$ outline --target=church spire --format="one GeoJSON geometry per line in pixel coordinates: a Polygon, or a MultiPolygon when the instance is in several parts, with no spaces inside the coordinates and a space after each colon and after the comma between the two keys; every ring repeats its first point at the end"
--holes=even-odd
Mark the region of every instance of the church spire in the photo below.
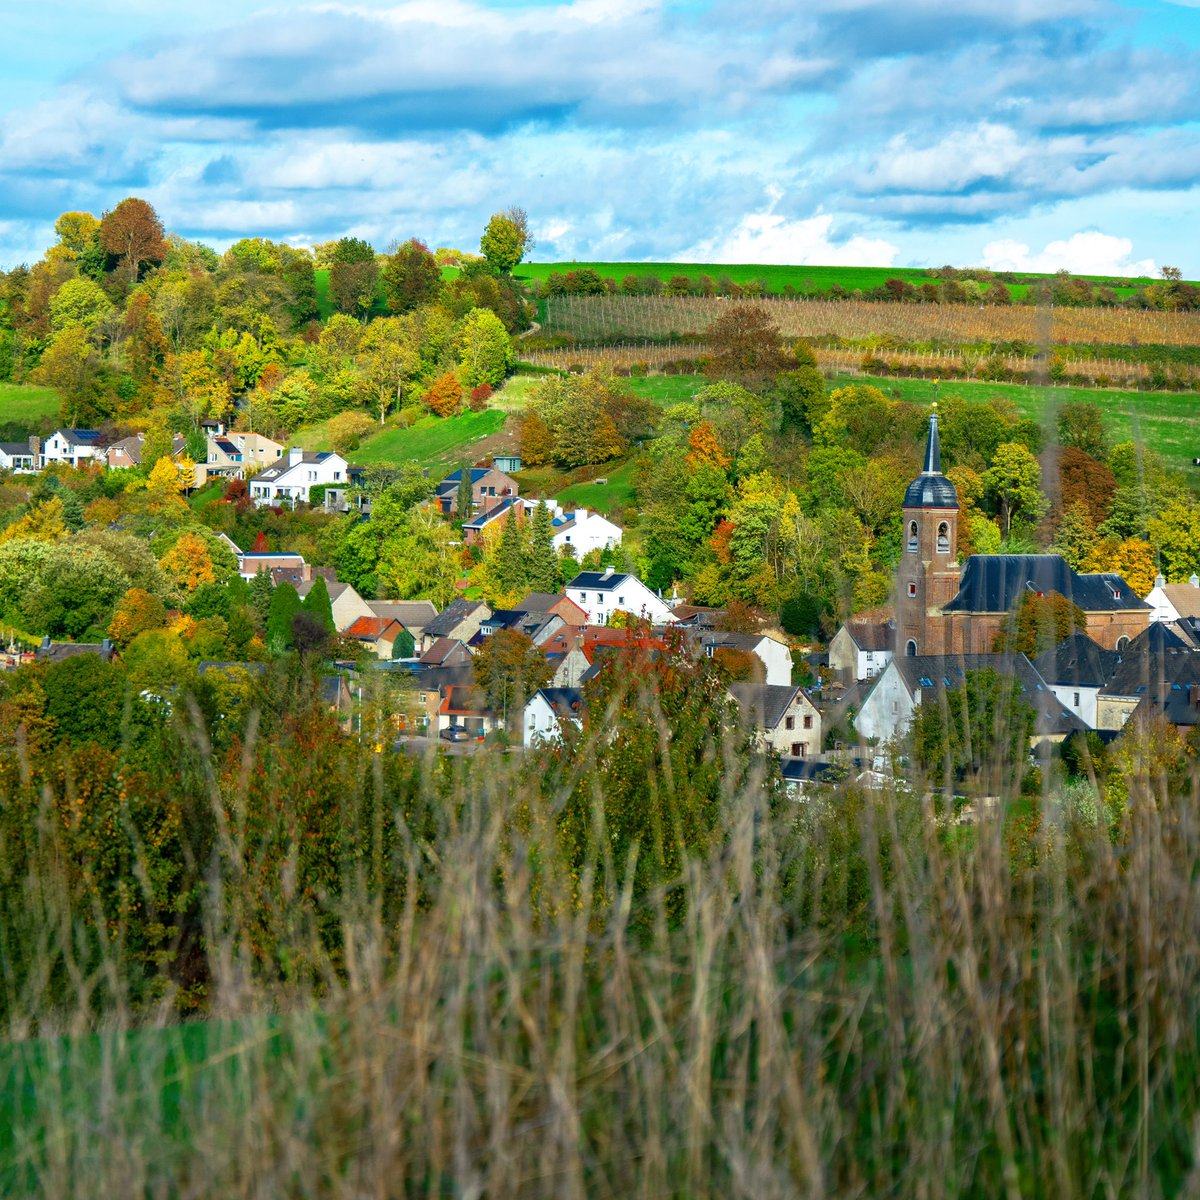
{"type": "Polygon", "coordinates": [[[923,472],[927,475],[941,475],[937,406],[935,400],[931,414],[923,472]]]}

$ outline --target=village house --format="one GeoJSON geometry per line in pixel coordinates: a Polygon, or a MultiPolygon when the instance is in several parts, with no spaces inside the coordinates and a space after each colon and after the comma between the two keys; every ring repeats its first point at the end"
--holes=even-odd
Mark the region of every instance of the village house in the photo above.
{"type": "MultiPolygon", "coordinates": [[[[519,483],[509,475],[493,467],[469,467],[472,496],[472,515],[494,506],[501,499],[519,496],[519,483]]],[[[458,494],[463,472],[459,469],[447,476],[437,485],[436,498],[440,511],[445,515],[458,515],[458,494]]]]}
{"type": "Polygon", "coordinates": [[[1096,729],[1103,731],[1119,731],[1148,696],[1161,705],[1164,696],[1173,690],[1180,691],[1200,684],[1200,656],[1164,623],[1156,621],[1121,653],[1120,660],[1099,692],[1096,701],[1096,729]]]}
{"type": "Polygon", "coordinates": [[[428,600],[408,601],[377,600],[365,602],[373,616],[397,620],[411,633],[418,647],[425,628],[437,615],[437,608],[428,600]]]}
{"type": "Polygon", "coordinates": [[[755,732],[759,745],[783,758],[806,759],[820,755],[823,747],[821,715],[804,689],[799,687],[740,682],[729,685],[728,692],[737,705],[741,720],[755,732]]]}
{"type": "Polygon", "coordinates": [[[582,692],[576,687],[546,687],[535,693],[525,705],[522,716],[523,728],[523,746],[528,749],[538,744],[561,740],[565,726],[570,724],[579,729],[582,724],[582,692]]]}
{"type": "Polygon", "coordinates": [[[753,656],[761,666],[763,683],[773,686],[791,686],[793,662],[790,648],[784,643],[764,634],[746,634],[715,630],[703,630],[688,637],[699,654],[714,659],[722,649],[734,651],[753,656]]]}
{"type": "Polygon", "coordinates": [[[1150,621],[1172,624],[1182,620],[1200,618],[1200,576],[1192,574],[1186,583],[1169,584],[1161,574],[1156,577],[1154,587],[1146,597],[1146,602],[1151,606],[1150,621]]]}
{"type": "Polygon", "coordinates": [[[649,588],[633,575],[616,572],[609,566],[602,572],[587,571],[579,573],[566,587],[566,595],[586,613],[589,623],[602,625],[607,623],[617,611],[647,620],[653,625],[672,624],[675,619],[670,607],[649,588]]]}
{"type": "Polygon", "coordinates": [[[435,640],[419,657],[421,666],[437,668],[470,666],[472,662],[472,653],[463,642],[455,638],[444,637],[435,640]]]}
{"type": "Polygon", "coordinates": [[[477,634],[483,621],[491,616],[492,610],[485,602],[461,597],[455,600],[425,626],[421,635],[421,650],[426,651],[440,638],[448,638],[467,643],[477,634]]]}
{"type": "Polygon", "coordinates": [[[1084,634],[1076,632],[1034,659],[1034,666],[1061,703],[1078,716],[1091,729],[1097,729],[1097,706],[1099,694],[1114,674],[1122,659],[1121,653],[1102,648],[1084,634]]]}
{"type": "Polygon", "coordinates": [[[225,432],[219,423],[215,430],[207,430],[207,446],[206,461],[196,465],[196,486],[200,487],[214,477],[230,479],[246,477],[274,464],[283,456],[285,447],[260,434],[246,431],[225,432]]]}
{"type": "Polygon", "coordinates": [[[9,470],[15,473],[32,473],[38,471],[40,456],[40,439],[33,437],[25,442],[0,443],[0,469],[9,470]]]}
{"type": "Polygon", "coordinates": [[[75,467],[89,461],[104,460],[106,447],[100,431],[88,429],[63,429],[57,431],[41,445],[38,467],[42,468],[51,463],[63,463],[75,467]]]}
{"type": "Polygon", "coordinates": [[[380,660],[391,661],[395,656],[396,643],[405,632],[404,626],[397,620],[372,616],[360,616],[344,630],[344,636],[360,642],[374,653],[380,660]]]}
{"type": "Polygon", "coordinates": [[[967,672],[990,669],[1002,677],[1016,681],[1023,698],[1034,709],[1035,723],[1030,745],[1060,742],[1072,733],[1088,728],[1080,717],[1065,707],[1024,654],[979,654],[972,655],[896,656],[874,681],[855,719],[855,726],[861,738],[880,743],[889,742],[906,734],[919,705],[962,686],[967,672]]]}
{"type": "Polygon", "coordinates": [[[566,625],[582,629],[588,622],[587,614],[580,606],[563,594],[531,592],[513,607],[516,611],[524,613],[547,613],[559,616],[566,625]]]}
{"type": "Polygon", "coordinates": [[[829,643],[828,664],[837,679],[844,685],[873,678],[881,672],[894,655],[896,630],[894,622],[868,622],[851,620],[842,625],[829,643]]]}
{"type": "Polygon", "coordinates": [[[348,465],[345,459],[333,452],[307,452],[297,448],[287,450],[287,456],[261,472],[250,481],[249,492],[256,505],[274,505],[285,503],[309,502],[312,488],[344,481],[347,476],[348,465]]]}
{"type": "Polygon", "coordinates": [[[552,523],[554,530],[552,541],[555,551],[561,553],[569,546],[577,559],[581,560],[585,555],[594,550],[614,549],[622,544],[623,531],[620,527],[599,514],[585,509],[566,510],[556,505],[552,511],[552,523]]]}

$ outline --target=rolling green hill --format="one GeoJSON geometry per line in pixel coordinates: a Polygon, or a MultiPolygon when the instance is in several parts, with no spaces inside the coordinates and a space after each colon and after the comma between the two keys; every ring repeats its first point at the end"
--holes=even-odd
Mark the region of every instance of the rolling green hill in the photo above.
{"type": "Polygon", "coordinates": [[[52,424],[58,420],[61,400],[58,392],[54,388],[6,383],[0,383],[0,425],[25,427],[32,433],[45,423],[52,424]]]}

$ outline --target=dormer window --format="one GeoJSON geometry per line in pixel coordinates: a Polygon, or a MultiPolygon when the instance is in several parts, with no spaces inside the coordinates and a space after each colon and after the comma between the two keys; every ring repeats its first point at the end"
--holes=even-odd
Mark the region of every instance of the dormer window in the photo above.
{"type": "Polygon", "coordinates": [[[914,521],[910,521],[908,529],[907,551],[912,552],[917,552],[919,542],[918,531],[918,524],[914,521]]]}

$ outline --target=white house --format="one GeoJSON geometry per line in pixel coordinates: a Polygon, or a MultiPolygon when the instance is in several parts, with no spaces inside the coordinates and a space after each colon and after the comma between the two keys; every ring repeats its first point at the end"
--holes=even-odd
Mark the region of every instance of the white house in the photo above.
{"type": "Polygon", "coordinates": [[[565,546],[571,546],[578,560],[592,550],[612,549],[621,544],[623,532],[620,527],[598,514],[585,509],[564,510],[556,505],[552,515],[552,522],[555,530],[552,540],[555,551],[561,553],[565,546]]]}
{"type": "Polygon", "coordinates": [[[1018,683],[1024,700],[1032,706],[1035,714],[1031,743],[1060,742],[1070,733],[1087,728],[1080,716],[1063,705],[1030,661],[1022,654],[1005,653],[895,657],[875,680],[853,723],[863,739],[885,742],[905,734],[918,707],[927,698],[962,687],[967,672],[990,669],[1003,678],[1012,678],[1018,683]]]}
{"type": "Polygon", "coordinates": [[[755,733],[759,743],[783,758],[805,759],[819,756],[823,747],[821,714],[801,687],[764,685],[752,683],[734,683],[727,690],[738,706],[740,717],[755,733]]]}
{"type": "Polygon", "coordinates": [[[107,447],[99,431],[84,429],[65,429],[57,431],[41,445],[39,468],[53,462],[61,462],[75,467],[88,460],[105,460],[107,447]]]}
{"type": "Polygon", "coordinates": [[[606,624],[615,612],[620,611],[648,620],[653,624],[672,624],[676,619],[668,604],[634,576],[615,572],[609,567],[601,572],[584,571],[578,574],[566,587],[566,595],[586,613],[590,624],[606,624]]]}
{"type": "Polygon", "coordinates": [[[288,450],[286,458],[265,469],[250,481],[250,493],[256,505],[303,502],[308,502],[313,486],[341,483],[347,479],[348,465],[345,459],[333,452],[306,452],[298,448],[288,450]]]}
{"type": "Polygon", "coordinates": [[[769,686],[786,687],[791,686],[793,663],[790,648],[785,644],[764,634],[745,634],[714,630],[702,630],[696,639],[704,656],[714,658],[718,650],[726,649],[754,655],[761,663],[764,671],[763,682],[769,686]]]}
{"type": "Polygon", "coordinates": [[[1146,597],[1146,601],[1152,606],[1150,621],[1168,623],[1187,618],[1200,617],[1200,576],[1193,574],[1186,583],[1168,584],[1162,574],[1156,577],[1154,587],[1146,597]]]}
{"type": "Polygon", "coordinates": [[[38,468],[39,451],[35,447],[38,439],[34,438],[27,442],[0,443],[0,469],[6,469],[18,473],[34,473],[38,468]]]}
{"type": "Polygon", "coordinates": [[[579,688],[551,687],[540,689],[526,704],[523,711],[523,745],[527,748],[539,743],[549,742],[561,739],[563,729],[568,722],[577,728],[581,727],[581,715],[582,697],[579,688]]]}
{"type": "Polygon", "coordinates": [[[1098,728],[1097,716],[1098,700],[1102,689],[1109,683],[1122,660],[1121,653],[1104,649],[1083,633],[1075,633],[1046,651],[1033,663],[1058,700],[1092,729],[1098,728]]]}

